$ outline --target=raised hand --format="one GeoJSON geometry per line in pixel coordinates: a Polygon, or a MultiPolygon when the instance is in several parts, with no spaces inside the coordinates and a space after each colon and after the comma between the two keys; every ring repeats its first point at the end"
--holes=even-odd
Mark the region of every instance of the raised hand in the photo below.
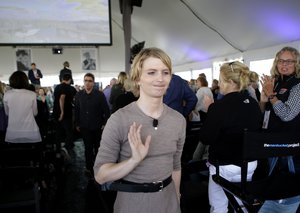
{"type": "Polygon", "coordinates": [[[260,82],[261,82],[262,86],[262,89],[266,96],[267,97],[273,96],[277,94],[274,91],[274,85],[275,79],[270,76],[264,75],[263,75],[260,82]]]}
{"type": "Polygon", "coordinates": [[[130,127],[130,129],[128,135],[128,140],[131,148],[132,154],[131,159],[138,163],[142,161],[146,156],[148,154],[151,137],[152,136],[148,135],[145,141],[145,143],[142,142],[140,133],[141,131],[142,125],[138,125],[134,122],[130,127]]]}

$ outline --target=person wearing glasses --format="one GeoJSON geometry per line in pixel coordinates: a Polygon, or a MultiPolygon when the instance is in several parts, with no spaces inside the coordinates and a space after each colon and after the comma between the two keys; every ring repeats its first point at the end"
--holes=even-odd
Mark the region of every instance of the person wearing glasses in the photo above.
{"type": "Polygon", "coordinates": [[[109,108],[104,94],[95,88],[95,76],[91,73],[86,73],[84,76],[84,89],[78,92],[75,97],[75,124],[77,131],[81,133],[83,140],[85,148],[86,172],[93,174],[93,167],[95,158],[98,150],[101,137],[102,133],[102,129],[110,115],[109,108]]]}
{"type": "Polygon", "coordinates": [[[111,115],[104,129],[94,167],[96,181],[111,189],[118,191],[116,200],[114,204],[114,213],[168,213],[180,213],[180,204],[181,156],[185,139],[186,120],[180,113],[174,110],[163,103],[163,97],[168,87],[172,77],[172,67],[170,57],[164,52],[157,48],[147,48],[142,50],[134,58],[131,70],[131,78],[140,94],[139,99],[120,109],[111,115]]]}
{"type": "MultiPolygon", "coordinates": [[[[216,213],[223,213],[228,212],[228,200],[221,186],[213,181],[212,175],[216,174],[216,169],[215,165],[220,165],[220,175],[226,179],[233,182],[240,181],[241,171],[240,167],[242,160],[242,145],[244,130],[255,131],[261,129],[261,123],[262,117],[258,102],[250,96],[246,90],[249,84],[249,68],[240,62],[225,63],[221,66],[219,79],[220,93],[225,97],[213,103],[213,99],[206,96],[204,99],[206,107],[208,107],[207,116],[200,131],[200,139],[203,144],[209,145],[209,184],[208,189],[211,212],[216,213]]],[[[257,165],[257,161],[253,161],[248,164],[248,175],[247,179],[251,180],[252,176],[257,165]]]]}
{"type": "MultiPolygon", "coordinates": [[[[262,85],[261,102],[260,100],[261,108],[264,112],[264,123],[263,128],[268,131],[299,132],[300,120],[300,54],[294,47],[284,47],[277,53],[271,69],[271,76],[264,75],[261,80],[262,85]]],[[[294,158],[294,165],[296,172],[300,172],[300,158],[294,158]]]]}
{"type": "Polygon", "coordinates": [[[300,78],[300,56],[298,50],[292,47],[285,47],[277,53],[271,69],[271,76],[264,75],[261,80],[262,85],[261,102],[261,107],[265,114],[264,124],[264,128],[271,131],[297,131],[300,125],[300,78]]]}

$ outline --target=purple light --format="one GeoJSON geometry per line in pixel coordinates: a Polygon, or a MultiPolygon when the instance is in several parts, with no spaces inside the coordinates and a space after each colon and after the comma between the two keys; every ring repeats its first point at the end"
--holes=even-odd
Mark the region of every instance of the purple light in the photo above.
{"type": "Polygon", "coordinates": [[[282,8],[272,8],[270,11],[270,9],[266,11],[261,11],[260,20],[262,26],[270,31],[269,34],[274,36],[274,35],[284,39],[284,40],[289,41],[299,40],[300,38],[300,34],[299,21],[297,17],[294,17],[292,11],[283,10],[282,8]]]}
{"type": "Polygon", "coordinates": [[[190,47],[186,47],[185,49],[184,47],[184,51],[186,54],[187,58],[191,59],[193,61],[204,61],[210,59],[210,57],[207,52],[202,52],[196,49],[190,47]]]}

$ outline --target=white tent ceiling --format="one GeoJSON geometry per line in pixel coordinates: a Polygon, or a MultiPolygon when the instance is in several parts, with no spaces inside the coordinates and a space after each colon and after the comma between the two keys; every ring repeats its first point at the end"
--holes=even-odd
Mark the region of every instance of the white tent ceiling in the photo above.
{"type": "MultiPolygon", "coordinates": [[[[145,47],[150,47],[154,46],[164,49],[171,57],[175,66],[196,62],[210,60],[214,58],[223,57],[231,54],[242,53],[249,51],[286,43],[300,40],[300,0],[251,0],[228,0],[224,1],[218,0],[143,0],[142,7],[133,7],[133,11],[131,19],[132,27],[132,45],[145,40],[145,47]]],[[[117,32],[113,30],[113,35],[114,41],[123,39],[122,29],[122,15],[120,11],[118,0],[111,0],[112,16],[112,22],[113,28],[120,28],[117,32]]],[[[112,48],[116,48],[115,43],[112,48]]]]}
{"type": "MultiPolygon", "coordinates": [[[[173,68],[174,72],[211,68],[214,61],[243,57],[246,64],[253,60],[270,59],[284,45],[290,45],[300,49],[300,0],[172,0],[142,0],[142,7],[134,7],[131,18],[132,32],[131,46],[139,42],[145,41],[145,47],[158,47],[166,51],[170,56],[173,62],[173,68]]],[[[122,16],[119,5],[119,0],[111,0],[111,18],[113,45],[109,46],[99,46],[98,51],[98,66],[95,74],[99,79],[116,77],[119,72],[125,70],[124,30],[122,24],[122,16]]],[[[55,79],[63,61],[70,61],[73,73],[81,80],[84,72],[81,68],[80,57],[80,46],[72,47],[64,46],[64,55],[52,55],[51,46],[41,46],[32,48],[32,60],[37,63],[45,75],[51,76],[55,79]]],[[[0,80],[7,81],[11,71],[15,69],[15,47],[0,46],[0,80]]]]}

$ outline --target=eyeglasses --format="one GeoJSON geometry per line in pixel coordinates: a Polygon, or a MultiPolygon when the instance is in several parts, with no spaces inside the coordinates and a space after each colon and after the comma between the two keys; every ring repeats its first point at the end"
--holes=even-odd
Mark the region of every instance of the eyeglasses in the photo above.
{"type": "Polygon", "coordinates": [[[294,60],[287,60],[279,59],[277,62],[277,64],[282,65],[286,64],[287,65],[292,65],[297,62],[294,60]]]}
{"type": "Polygon", "coordinates": [[[93,80],[86,80],[85,78],[84,82],[93,82],[93,80]]]}

